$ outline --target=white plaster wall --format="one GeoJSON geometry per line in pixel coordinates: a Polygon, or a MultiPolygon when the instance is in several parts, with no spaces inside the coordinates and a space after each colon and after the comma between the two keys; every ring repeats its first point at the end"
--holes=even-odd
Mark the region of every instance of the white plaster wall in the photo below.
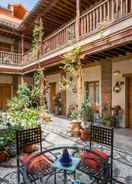
{"type": "MultiPolygon", "coordinates": [[[[61,77],[61,75],[59,74],[52,74],[54,75],[50,75],[46,76],[47,81],[50,83],[54,83],[55,81],[56,85],[56,95],[60,90],[59,84],[61,77]]],[[[50,110],[50,87],[46,96],[47,99],[48,107],[50,110]]]]}
{"type": "MultiPolygon", "coordinates": [[[[95,81],[99,81],[100,89],[100,104],[101,102],[101,66],[97,65],[98,66],[91,66],[83,69],[83,92],[82,96],[84,97],[85,93],[84,85],[86,81],[90,81],[88,82],[95,81]]],[[[66,93],[66,102],[67,112],[68,114],[68,109],[70,105],[75,104],[77,104],[77,97],[76,93],[72,93],[74,92],[70,89],[68,89],[66,93]]],[[[67,77],[69,77],[68,74],[67,77]]]]}
{"type": "Polygon", "coordinates": [[[132,73],[132,57],[122,60],[118,60],[120,61],[113,63],[112,68],[113,75],[112,76],[112,84],[113,88],[115,84],[117,81],[124,81],[124,85],[122,85],[122,88],[120,92],[118,93],[113,92],[113,89],[112,92],[112,106],[119,105],[122,107],[123,113],[123,118],[121,124],[122,127],[125,127],[126,121],[125,122],[126,116],[126,108],[125,110],[126,102],[126,78],[122,76],[125,74],[127,74],[132,73]],[[116,76],[114,76],[114,72],[116,71],[120,71],[121,72],[120,75],[116,76]]]}

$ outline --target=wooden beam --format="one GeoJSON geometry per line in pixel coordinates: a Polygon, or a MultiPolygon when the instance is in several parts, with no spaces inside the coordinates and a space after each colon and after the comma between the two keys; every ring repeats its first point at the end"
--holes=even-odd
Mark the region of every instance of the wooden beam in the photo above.
{"type": "Polygon", "coordinates": [[[113,49],[112,49],[108,51],[106,51],[116,57],[120,56],[119,55],[119,53],[113,49]]]}
{"type": "Polygon", "coordinates": [[[76,36],[76,40],[79,41],[80,33],[80,0],[76,0],[76,26],[75,30],[76,36]]]}
{"type": "Polygon", "coordinates": [[[52,0],[52,2],[50,2],[50,4],[48,8],[46,8],[46,9],[40,16],[42,15],[43,16],[47,14],[57,3],[59,0],[52,0]]]}
{"type": "Polygon", "coordinates": [[[125,56],[126,55],[126,51],[124,49],[118,48],[113,49],[116,50],[118,52],[120,53],[118,54],[125,56]]]}
{"type": "Polygon", "coordinates": [[[132,47],[130,47],[126,45],[125,47],[124,45],[124,49],[128,51],[128,52],[132,52],[132,47]]]}

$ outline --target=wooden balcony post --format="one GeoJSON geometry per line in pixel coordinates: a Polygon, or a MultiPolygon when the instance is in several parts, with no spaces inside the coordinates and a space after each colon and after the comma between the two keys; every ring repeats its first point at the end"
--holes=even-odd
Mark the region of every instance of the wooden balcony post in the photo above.
{"type": "Polygon", "coordinates": [[[21,63],[23,64],[23,60],[24,52],[24,35],[22,33],[21,38],[21,50],[22,58],[20,59],[22,59],[21,63]]]}
{"type": "Polygon", "coordinates": [[[24,76],[22,74],[20,77],[20,82],[22,86],[24,83],[24,76]]]}
{"type": "Polygon", "coordinates": [[[76,22],[75,31],[76,39],[78,42],[80,35],[80,0],[76,0],[76,22]]]}

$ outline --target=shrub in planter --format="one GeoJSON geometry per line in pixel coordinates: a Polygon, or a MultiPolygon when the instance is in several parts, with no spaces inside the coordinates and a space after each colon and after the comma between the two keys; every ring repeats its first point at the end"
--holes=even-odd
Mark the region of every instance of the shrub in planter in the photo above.
{"type": "Polygon", "coordinates": [[[5,150],[5,144],[4,139],[1,138],[0,141],[0,162],[6,161],[7,157],[8,156],[6,151],[5,150]]]}
{"type": "Polygon", "coordinates": [[[48,112],[44,107],[40,107],[39,114],[40,121],[43,123],[44,122],[51,122],[52,120],[51,116],[48,112]]]}
{"type": "Polygon", "coordinates": [[[102,124],[105,126],[112,126],[112,122],[113,120],[112,116],[104,116],[102,119],[102,124]]]}
{"type": "Polygon", "coordinates": [[[80,129],[80,139],[83,141],[88,141],[90,137],[90,129],[88,128],[83,128],[85,129],[80,129]]]}
{"type": "Polygon", "coordinates": [[[80,135],[81,123],[81,119],[80,121],[78,117],[79,113],[77,111],[73,111],[72,113],[71,111],[70,117],[71,123],[70,121],[70,126],[69,126],[72,136],[74,136],[78,137],[80,135]]]}

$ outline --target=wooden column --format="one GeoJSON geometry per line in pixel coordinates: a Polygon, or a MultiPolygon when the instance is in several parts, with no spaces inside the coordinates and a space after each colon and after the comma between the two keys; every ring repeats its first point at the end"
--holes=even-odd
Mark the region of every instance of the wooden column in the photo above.
{"type": "Polygon", "coordinates": [[[112,61],[110,61],[104,60],[106,61],[102,61],[101,64],[101,77],[102,75],[101,84],[101,92],[102,108],[102,113],[104,116],[108,116],[111,115],[112,99],[112,61]]]}
{"type": "MultiPolygon", "coordinates": [[[[61,92],[62,104],[62,115],[66,116],[66,107],[67,109],[66,102],[66,90],[62,90],[61,92]]],[[[66,77],[66,73],[62,70],[60,71],[61,75],[62,80],[64,76],[65,79],[66,77]]]]}
{"type": "Polygon", "coordinates": [[[79,41],[80,33],[80,0],[76,0],[76,27],[75,28],[76,40],[79,41]]]}
{"type": "Polygon", "coordinates": [[[13,77],[13,96],[15,96],[17,92],[18,88],[18,77],[19,76],[15,75],[13,77]]]}
{"type": "Polygon", "coordinates": [[[21,49],[22,59],[22,63],[23,65],[23,61],[24,49],[24,35],[22,33],[21,38],[21,49]]]}
{"type": "Polygon", "coordinates": [[[20,80],[21,85],[25,84],[24,83],[24,77],[25,76],[21,75],[20,80]]]}

